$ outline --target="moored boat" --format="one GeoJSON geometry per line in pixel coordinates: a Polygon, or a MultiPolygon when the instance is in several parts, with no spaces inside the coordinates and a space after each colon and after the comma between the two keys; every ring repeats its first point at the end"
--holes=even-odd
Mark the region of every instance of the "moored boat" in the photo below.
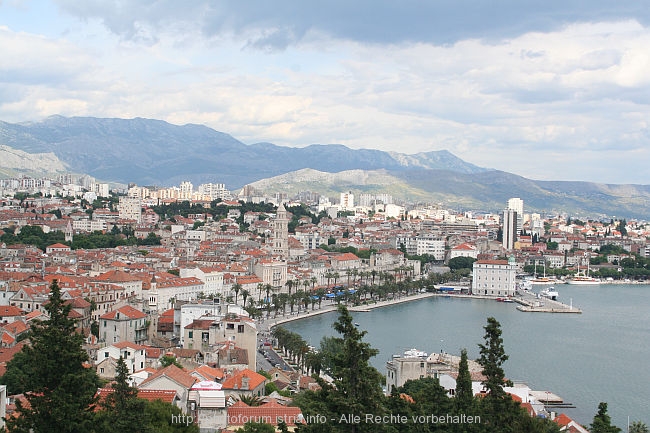
{"type": "Polygon", "coordinates": [[[559,297],[559,294],[557,290],[553,287],[548,287],[550,288],[545,289],[540,292],[540,296],[544,297],[548,299],[555,300],[559,297]]]}

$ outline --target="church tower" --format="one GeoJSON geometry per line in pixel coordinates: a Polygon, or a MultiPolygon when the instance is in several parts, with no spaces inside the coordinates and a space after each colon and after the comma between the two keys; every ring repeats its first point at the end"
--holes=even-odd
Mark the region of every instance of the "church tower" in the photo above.
{"type": "Polygon", "coordinates": [[[66,228],[64,232],[64,236],[65,242],[72,242],[73,240],[73,230],[70,219],[68,222],[66,228]]]}
{"type": "Polygon", "coordinates": [[[281,203],[277,210],[275,219],[273,222],[273,252],[280,255],[284,259],[288,258],[289,249],[288,244],[288,225],[289,221],[286,209],[282,203],[281,203]]]}

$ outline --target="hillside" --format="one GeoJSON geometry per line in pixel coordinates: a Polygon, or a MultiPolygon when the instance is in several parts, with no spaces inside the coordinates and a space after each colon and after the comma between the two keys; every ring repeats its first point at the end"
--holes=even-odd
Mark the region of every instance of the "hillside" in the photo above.
{"type": "Polygon", "coordinates": [[[268,143],[245,144],[226,134],[201,125],[173,125],[163,121],[146,119],[111,119],[53,116],[40,122],[15,124],[0,122],[0,145],[4,145],[0,168],[0,176],[7,177],[23,174],[67,171],[91,175],[103,181],[126,184],[132,182],[141,185],[173,186],[187,179],[196,185],[207,182],[225,183],[228,189],[235,190],[252,183],[264,191],[294,193],[307,190],[337,197],[340,192],[350,190],[356,193],[385,192],[405,201],[442,203],[452,208],[500,211],[509,197],[521,197],[525,202],[527,211],[548,212],[566,212],[578,216],[622,216],[645,219],[650,213],[650,185],[608,185],[585,182],[535,181],[509,173],[478,167],[464,161],[445,150],[420,153],[411,155],[367,149],[356,150],[335,144],[314,144],[300,148],[283,147],[268,143]]]}

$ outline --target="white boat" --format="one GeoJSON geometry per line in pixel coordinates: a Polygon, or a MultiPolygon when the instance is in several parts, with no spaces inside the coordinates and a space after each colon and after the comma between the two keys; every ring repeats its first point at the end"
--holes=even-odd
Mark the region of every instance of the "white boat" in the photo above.
{"type": "Polygon", "coordinates": [[[602,282],[600,279],[589,276],[589,264],[587,267],[587,271],[582,273],[578,269],[578,272],[572,277],[566,280],[566,284],[579,285],[598,285],[602,282]]]}
{"type": "Polygon", "coordinates": [[[415,348],[411,348],[413,349],[406,350],[403,355],[403,357],[408,358],[420,358],[424,357],[425,358],[427,357],[427,353],[419,350],[415,348]]]}
{"type": "Polygon", "coordinates": [[[566,284],[577,285],[597,285],[601,284],[601,280],[593,277],[577,275],[573,277],[566,280],[566,284]]]}
{"type": "Polygon", "coordinates": [[[557,291],[554,287],[550,287],[546,289],[545,289],[540,292],[540,296],[544,297],[548,299],[555,300],[559,297],[559,293],[557,291]]]}

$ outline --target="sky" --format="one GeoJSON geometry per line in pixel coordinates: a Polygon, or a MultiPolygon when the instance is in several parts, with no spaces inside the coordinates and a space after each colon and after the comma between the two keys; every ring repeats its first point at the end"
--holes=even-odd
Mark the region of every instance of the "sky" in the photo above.
{"type": "Polygon", "coordinates": [[[160,119],[175,124],[203,124],[248,144],[263,142],[295,147],[318,143],[413,154],[444,149],[475,165],[506,171],[537,180],[577,180],[610,183],[650,184],[650,8],[644,1],[576,0],[448,0],[249,0],[245,1],[211,0],[0,0],[0,120],[12,123],[41,120],[49,115],[160,119]]]}

